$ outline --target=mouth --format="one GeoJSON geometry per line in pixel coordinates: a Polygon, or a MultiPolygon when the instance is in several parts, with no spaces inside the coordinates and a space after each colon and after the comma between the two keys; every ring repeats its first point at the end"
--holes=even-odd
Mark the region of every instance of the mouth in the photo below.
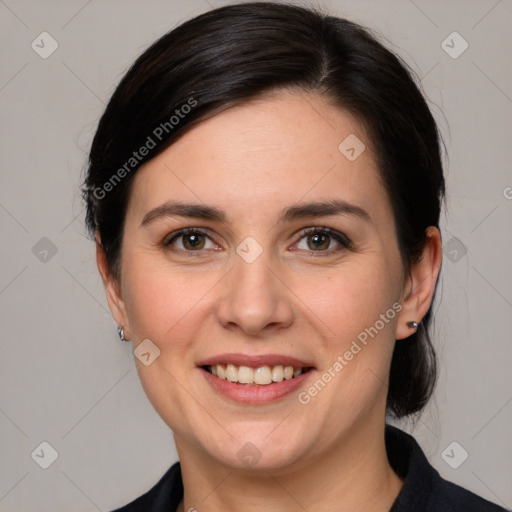
{"type": "Polygon", "coordinates": [[[204,365],[203,369],[219,379],[228,381],[232,383],[247,386],[252,385],[265,386],[296,378],[305,373],[312,370],[312,367],[306,367],[287,365],[265,365],[254,367],[229,363],[224,364],[204,365]]]}
{"type": "Polygon", "coordinates": [[[262,355],[226,354],[202,361],[197,365],[206,381],[216,393],[235,402],[246,404],[263,404],[273,402],[293,393],[308,380],[315,371],[315,367],[310,363],[291,357],[272,354],[262,355]]]}

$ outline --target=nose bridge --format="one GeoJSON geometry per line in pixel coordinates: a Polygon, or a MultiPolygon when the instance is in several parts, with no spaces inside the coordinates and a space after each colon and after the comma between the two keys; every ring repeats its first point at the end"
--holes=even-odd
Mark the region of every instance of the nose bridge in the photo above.
{"type": "Polygon", "coordinates": [[[255,260],[249,263],[241,258],[237,258],[233,268],[234,272],[233,277],[234,285],[233,293],[241,298],[253,298],[252,302],[262,299],[273,303],[275,299],[272,288],[273,284],[272,282],[275,278],[270,268],[270,257],[262,254],[255,260]]]}
{"type": "Polygon", "coordinates": [[[236,326],[249,334],[256,334],[269,326],[284,326],[289,324],[292,319],[292,310],[286,288],[275,274],[277,270],[273,264],[271,251],[256,247],[251,240],[247,240],[239,245],[234,260],[233,266],[224,287],[224,291],[218,305],[217,312],[219,320],[223,326],[232,328],[236,326]]]}

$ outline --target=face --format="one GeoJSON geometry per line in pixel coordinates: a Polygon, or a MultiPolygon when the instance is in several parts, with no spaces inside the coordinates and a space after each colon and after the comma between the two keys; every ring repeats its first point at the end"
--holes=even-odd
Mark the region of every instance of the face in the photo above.
{"type": "Polygon", "coordinates": [[[158,357],[148,366],[135,359],[144,391],[163,420],[174,430],[178,448],[194,450],[206,459],[241,469],[248,461],[258,467],[277,471],[303,464],[346,443],[356,431],[384,422],[388,375],[405,284],[390,201],[380,179],[367,134],[353,117],[314,94],[279,92],[226,110],[197,125],[140,169],[134,181],[125,224],[116,315],[136,347],[147,338],[158,357]],[[360,145],[340,151],[337,146],[349,135],[362,141],[367,148],[354,160],[360,145]]]}

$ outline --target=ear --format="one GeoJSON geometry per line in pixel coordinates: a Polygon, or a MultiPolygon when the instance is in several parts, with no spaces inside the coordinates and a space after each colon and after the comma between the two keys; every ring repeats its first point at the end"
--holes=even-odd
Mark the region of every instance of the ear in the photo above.
{"type": "Polygon", "coordinates": [[[408,326],[408,322],[414,321],[419,324],[427,312],[430,306],[434,295],[437,279],[440,271],[442,260],[442,253],[441,236],[439,230],[435,227],[429,226],[426,231],[426,243],[420,260],[412,266],[410,274],[406,281],[403,298],[401,303],[402,307],[398,319],[396,335],[397,340],[403,339],[408,337],[415,332],[413,328],[408,326]]]}
{"type": "Polygon", "coordinates": [[[125,332],[126,339],[130,339],[128,319],[126,312],[126,308],[121,293],[119,284],[112,274],[108,265],[106,255],[102,245],[98,232],[96,235],[96,258],[97,264],[105,289],[110,310],[118,326],[122,326],[125,332]]]}

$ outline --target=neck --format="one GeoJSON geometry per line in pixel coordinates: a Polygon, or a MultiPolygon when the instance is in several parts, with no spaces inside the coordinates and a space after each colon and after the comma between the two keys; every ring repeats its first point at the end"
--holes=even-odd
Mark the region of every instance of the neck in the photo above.
{"type": "Polygon", "coordinates": [[[178,512],[190,511],[210,512],[222,510],[227,512],[245,510],[243,512],[264,511],[296,512],[300,510],[315,511],[360,512],[371,510],[385,512],[389,510],[400,490],[402,482],[389,465],[384,440],[384,422],[378,425],[366,422],[366,426],[357,425],[336,445],[308,460],[308,464],[288,471],[261,470],[257,473],[237,470],[225,466],[204,456],[182,438],[176,438],[176,444],[181,461],[182,475],[185,493],[178,512]]]}

